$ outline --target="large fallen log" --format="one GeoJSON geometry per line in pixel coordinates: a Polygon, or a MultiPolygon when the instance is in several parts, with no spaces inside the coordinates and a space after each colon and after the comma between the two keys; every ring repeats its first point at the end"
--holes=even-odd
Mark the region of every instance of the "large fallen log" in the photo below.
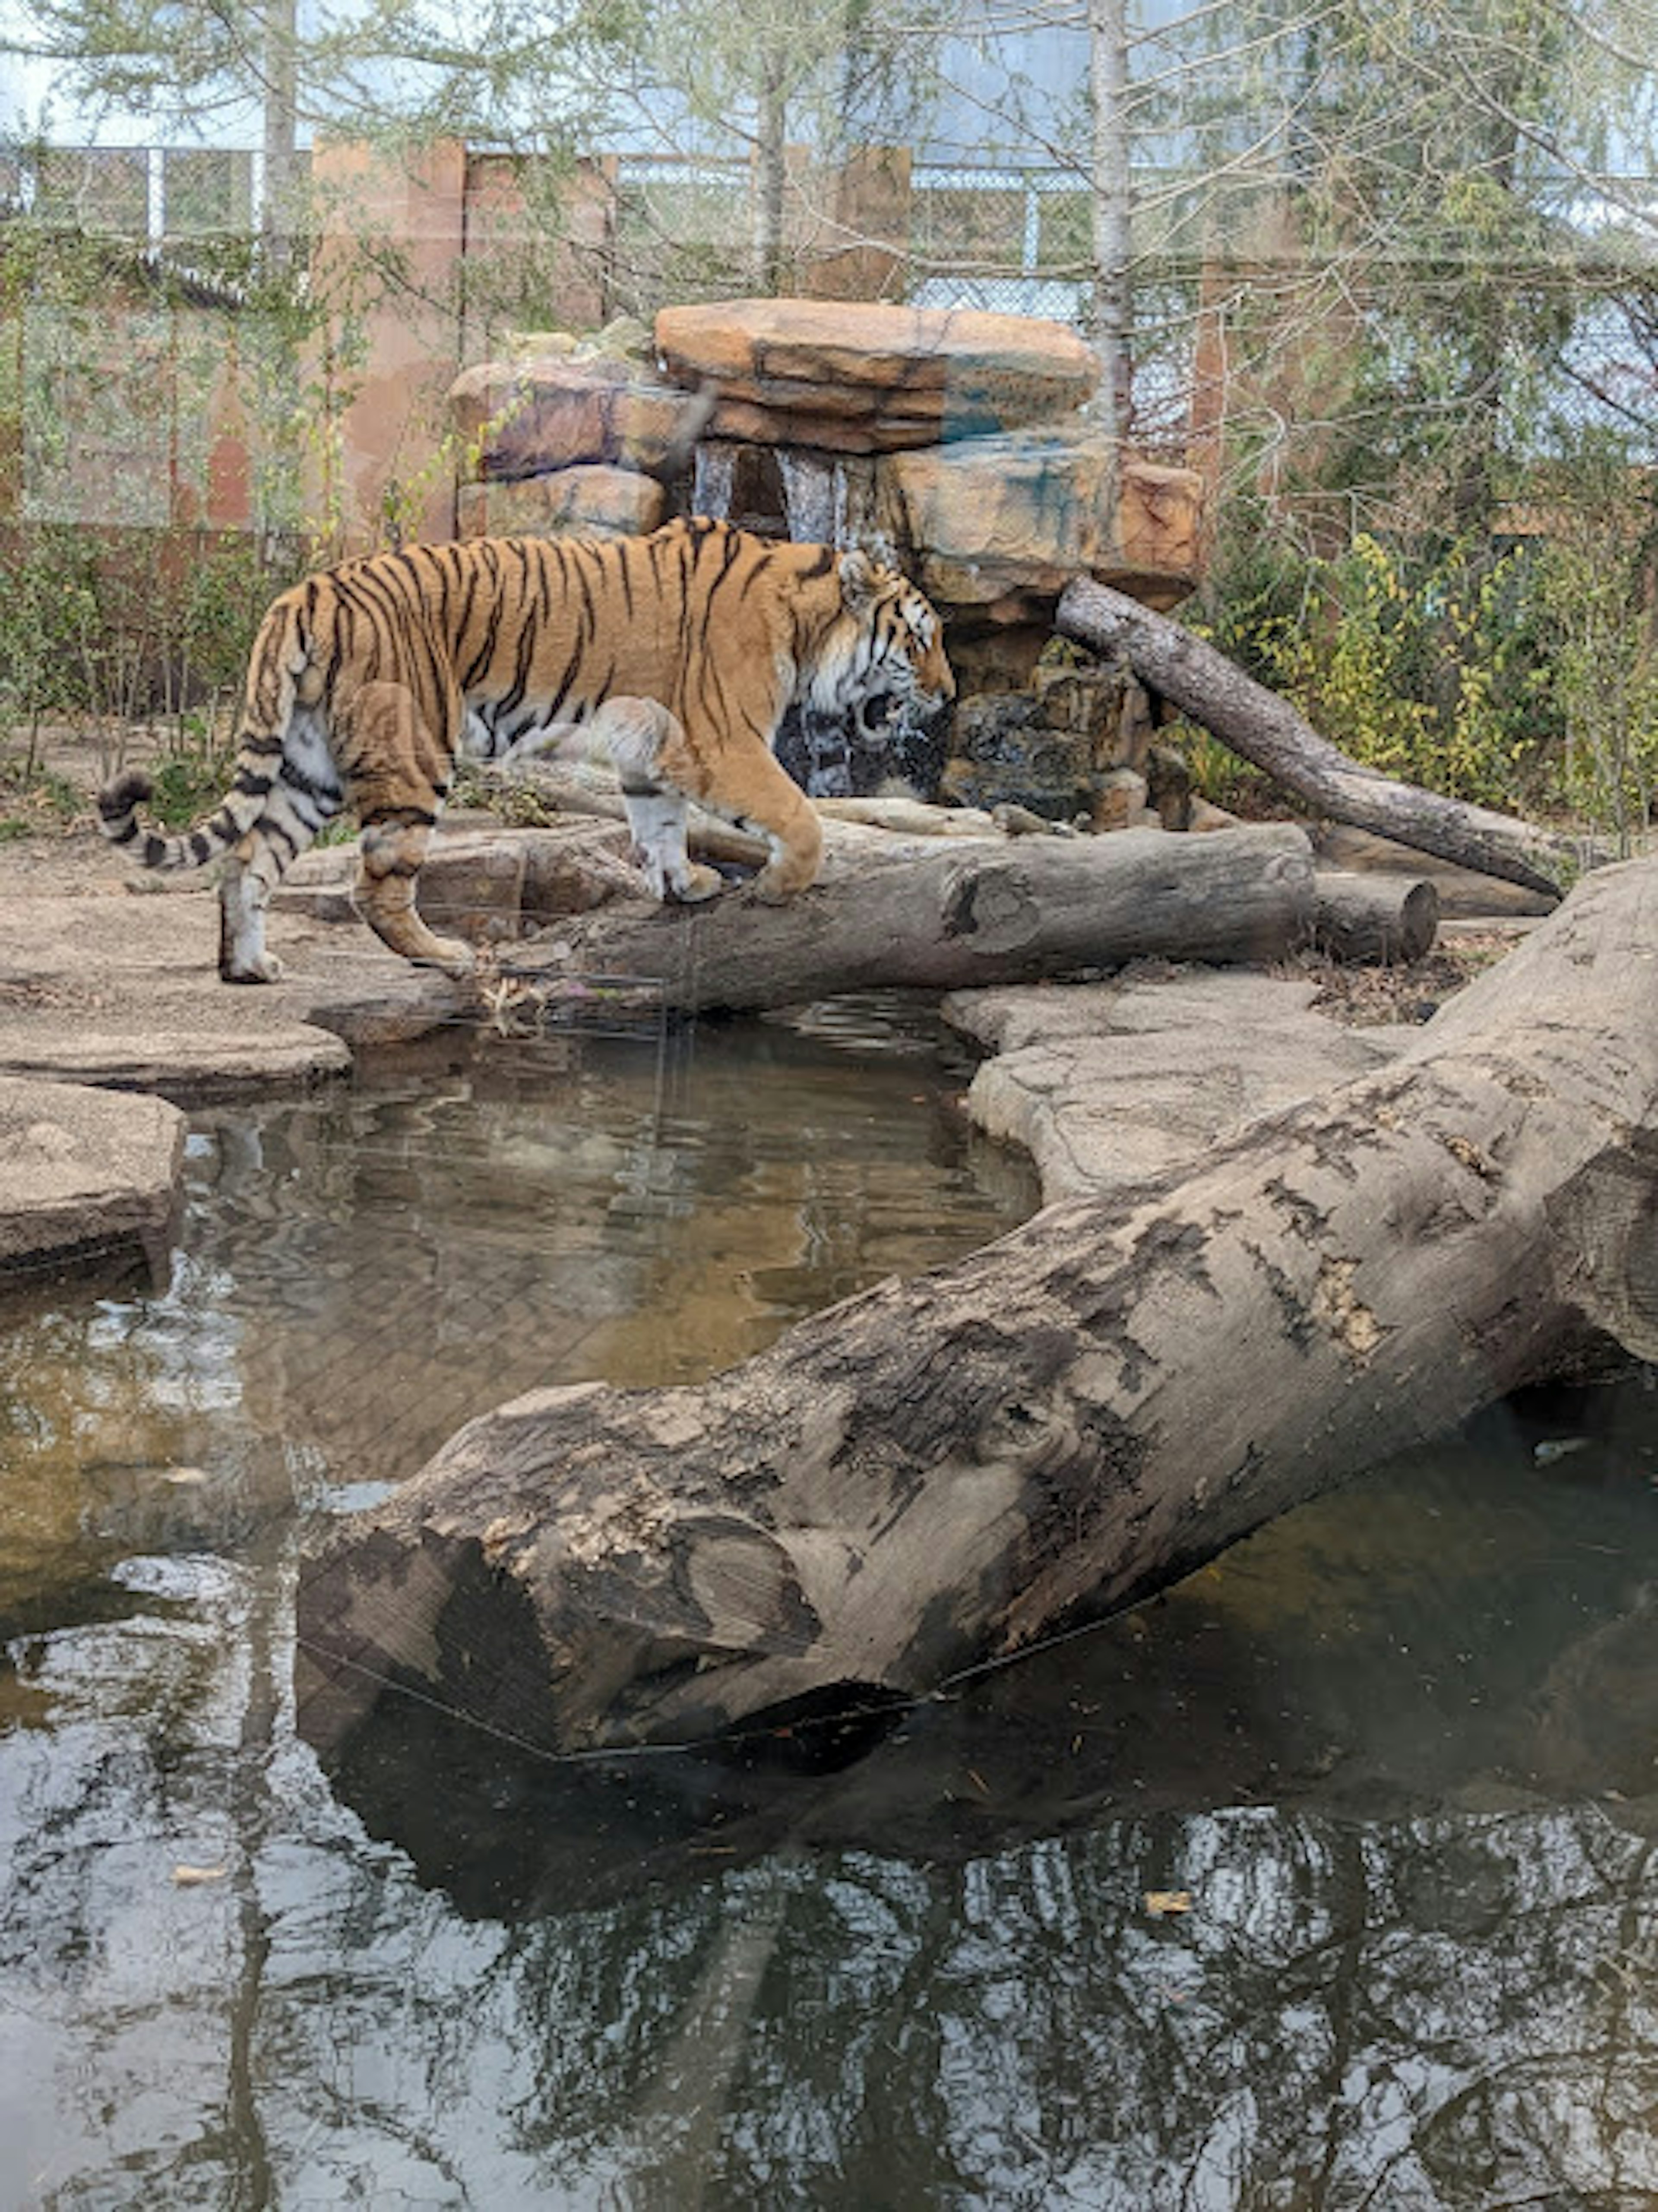
{"type": "Polygon", "coordinates": [[[664,1001],[678,1011],[772,1008],[876,985],[945,990],[1049,976],[1154,956],[1206,963],[1266,962],[1313,939],[1318,929],[1317,888],[1309,840],[1296,824],[1242,826],[1223,836],[1189,839],[1149,830],[1078,838],[891,840],[869,829],[847,866],[781,907],[762,905],[735,887],[690,908],[627,901],[560,921],[550,944],[513,948],[505,959],[530,984],[573,972],[659,979],[664,1001]]]}
{"type": "Polygon", "coordinates": [[[1072,580],[1060,598],[1055,618],[1060,631],[1097,653],[1122,652],[1147,684],[1231,749],[1327,815],[1412,848],[1537,891],[1558,895],[1582,867],[1612,857],[1589,842],[1541,830],[1520,819],[1389,779],[1354,762],[1315,730],[1286,701],[1256,683],[1232,661],[1177,623],[1114,590],[1085,578],[1072,580]]]}
{"type": "Polygon", "coordinates": [[[547,1747],[685,1740],[824,1700],[913,1695],[1159,1587],[1271,1516],[1576,1359],[1603,1329],[1643,1358],[1658,1355],[1658,862],[1597,872],[1518,950],[1449,1003],[1388,1068],[1240,1130],[1190,1171],[1111,1199],[1066,1200],[962,1264],[850,1300],[796,1328],[762,1355],[696,1388],[626,1392],[596,1384],[534,1394],[468,1425],[401,1492],[344,1526],[300,1578],[298,1688],[303,1732],[337,1749],[390,1683],[547,1747]]]}

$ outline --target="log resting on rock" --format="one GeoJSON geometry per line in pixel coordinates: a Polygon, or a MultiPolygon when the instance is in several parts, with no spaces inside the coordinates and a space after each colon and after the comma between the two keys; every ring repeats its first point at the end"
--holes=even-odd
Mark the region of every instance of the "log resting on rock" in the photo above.
{"type": "Polygon", "coordinates": [[[1143,681],[1241,756],[1327,815],[1462,866],[1540,892],[1558,895],[1578,868],[1611,857],[1591,842],[1539,830],[1521,820],[1389,779],[1352,761],[1313,728],[1289,703],[1253,680],[1225,656],[1178,623],[1122,593],[1084,577],[1069,584],[1060,600],[1055,623],[1061,633],[1096,652],[1122,652],[1143,681]]]}
{"type": "Polygon", "coordinates": [[[1155,1589],[1269,1517],[1576,1358],[1606,1331],[1640,1358],[1658,1356],[1658,862],[1598,872],[1520,947],[1452,1001],[1388,1067],[1239,1129],[1192,1168],[1112,1197],[1066,1200],[961,1264],[877,1288],[798,1326],[761,1356],[694,1388],[626,1391],[594,1384],[533,1394],[469,1425],[398,1494],[344,1525],[301,1577],[298,1682],[301,1729],[325,1753],[347,1739],[388,1681],[550,1749],[684,1741],[838,1698],[914,1695],[1155,1589]]]}
{"type": "Polygon", "coordinates": [[[762,905],[735,888],[691,908],[624,902],[559,924],[556,951],[526,945],[507,955],[513,973],[530,983],[572,971],[659,979],[664,1000],[675,1011],[759,1010],[878,986],[948,989],[1049,976],[1154,956],[1210,963],[1267,962],[1309,940],[1315,932],[1316,885],[1309,842],[1297,824],[1242,827],[1224,836],[1190,840],[1151,830],[1080,838],[899,839],[863,830],[847,867],[780,907],[762,905]]]}

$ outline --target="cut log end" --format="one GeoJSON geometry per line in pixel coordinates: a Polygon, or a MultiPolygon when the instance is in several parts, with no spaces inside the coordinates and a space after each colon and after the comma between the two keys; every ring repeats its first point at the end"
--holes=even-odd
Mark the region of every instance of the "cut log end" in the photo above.
{"type": "Polygon", "coordinates": [[[1321,871],[1316,874],[1308,945],[1341,961],[1406,966],[1424,957],[1435,943],[1440,921],[1437,888],[1427,879],[1382,878],[1344,872],[1321,871]]]}

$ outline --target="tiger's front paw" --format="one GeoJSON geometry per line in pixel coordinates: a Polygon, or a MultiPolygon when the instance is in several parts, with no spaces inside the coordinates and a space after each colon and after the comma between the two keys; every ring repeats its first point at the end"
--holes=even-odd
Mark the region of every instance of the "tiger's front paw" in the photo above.
{"type": "Polygon", "coordinates": [[[682,878],[673,887],[672,896],[679,902],[691,903],[703,902],[715,896],[722,887],[722,879],[716,869],[693,863],[688,866],[682,878]]]}
{"type": "Polygon", "coordinates": [[[754,878],[750,887],[753,896],[761,902],[774,906],[786,903],[809,885],[814,872],[786,862],[767,864],[754,878]]]}

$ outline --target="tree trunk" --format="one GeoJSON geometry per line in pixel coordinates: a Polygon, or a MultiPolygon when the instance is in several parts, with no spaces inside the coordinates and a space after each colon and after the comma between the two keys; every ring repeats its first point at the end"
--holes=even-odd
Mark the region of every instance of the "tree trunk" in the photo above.
{"type": "Polygon", "coordinates": [[[264,174],[260,224],[263,243],[272,269],[286,270],[292,262],[295,222],[295,184],[297,147],[297,0],[266,0],[263,19],[263,138],[264,174]]]}
{"type": "Polygon", "coordinates": [[[1092,283],[1089,336],[1102,356],[1101,398],[1106,408],[1108,434],[1121,441],[1129,435],[1132,420],[1132,254],[1133,172],[1127,111],[1129,77],[1127,0],[1087,0],[1092,125],[1090,205],[1092,283]]]}
{"type": "Polygon", "coordinates": [[[1456,997],[1388,1068],[1237,1131],[1193,1170],[1114,1198],[1065,1201],[963,1263],[851,1299],[799,1327],[761,1356],[696,1388],[623,1392],[598,1384],[539,1392],[469,1425],[397,1496],[349,1522],[302,1573],[299,1601],[301,1724],[319,1748],[338,1747],[389,1680],[547,1747],[679,1741],[841,1700],[913,1696],[1160,1587],[1264,1520],[1571,1360],[1604,1328],[1642,1358],[1658,1353],[1657,862],[1600,872],[1504,962],[1456,997]]]}
{"type": "Polygon", "coordinates": [[[762,45],[759,65],[754,230],[756,289],[763,296],[778,296],[784,289],[785,217],[787,171],[786,133],[787,121],[786,64],[781,53],[762,45]]]}
{"type": "Polygon", "coordinates": [[[1387,778],[1357,763],[1318,734],[1294,708],[1181,625],[1107,586],[1078,578],[1062,593],[1055,619],[1060,631],[1097,652],[1123,651],[1145,682],[1247,760],[1327,815],[1491,876],[1558,896],[1577,866],[1609,858],[1575,840],[1540,831],[1517,819],[1387,778]]]}

